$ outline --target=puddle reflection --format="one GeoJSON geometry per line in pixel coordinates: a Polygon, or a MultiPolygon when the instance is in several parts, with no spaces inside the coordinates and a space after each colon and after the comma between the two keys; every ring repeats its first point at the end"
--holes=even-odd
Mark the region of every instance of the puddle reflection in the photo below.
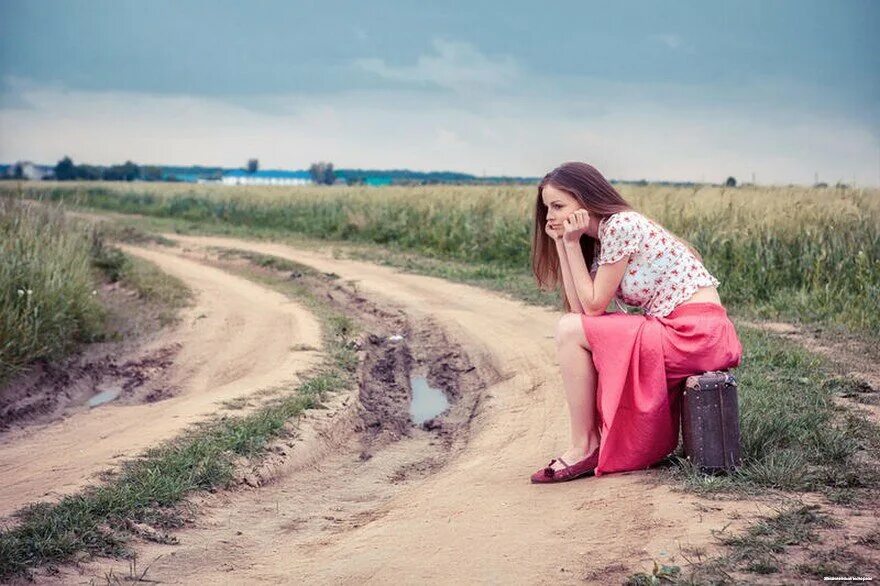
{"type": "Polygon", "coordinates": [[[87,401],[88,407],[95,407],[104,404],[113,400],[119,396],[121,391],[120,389],[110,389],[99,392],[87,401]]]}
{"type": "Polygon", "coordinates": [[[410,406],[410,416],[413,422],[419,425],[425,421],[440,414],[449,407],[449,402],[442,390],[429,386],[425,376],[416,375],[410,377],[412,393],[412,400],[410,406]]]}

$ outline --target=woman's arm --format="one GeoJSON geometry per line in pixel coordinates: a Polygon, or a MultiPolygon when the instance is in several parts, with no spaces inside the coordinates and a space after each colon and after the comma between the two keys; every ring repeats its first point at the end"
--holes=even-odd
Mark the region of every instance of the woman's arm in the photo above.
{"type": "Polygon", "coordinates": [[[622,280],[629,262],[629,255],[624,256],[615,262],[600,264],[594,280],[590,275],[579,242],[581,235],[586,232],[589,222],[589,213],[585,210],[576,210],[564,223],[564,234],[562,238],[570,271],[570,277],[575,289],[575,293],[579,301],[584,314],[589,315],[600,315],[604,313],[618,288],[622,280]]]}
{"type": "Polygon", "coordinates": [[[585,315],[601,315],[605,313],[610,302],[618,288],[626,270],[630,257],[625,257],[616,262],[600,265],[597,271],[595,280],[590,277],[582,251],[578,243],[569,243],[564,244],[567,252],[572,281],[575,286],[576,294],[585,315]]]}
{"type": "Polygon", "coordinates": [[[562,272],[564,289],[571,311],[577,313],[585,313],[578,297],[577,291],[574,285],[568,259],[568,255],[564,244],[562,238],[555,240],[556,248],[562,272]]]}

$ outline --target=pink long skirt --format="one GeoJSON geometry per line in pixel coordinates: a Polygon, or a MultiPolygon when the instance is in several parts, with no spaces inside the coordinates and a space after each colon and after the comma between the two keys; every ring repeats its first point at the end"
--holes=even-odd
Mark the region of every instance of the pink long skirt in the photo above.
{"type": "Polygon", "coordinates": [[[644,469],[668,456],[678,445],[682,387],[685,377],[711,370],[722,370],[740,365],[742,348],[733,325],[722,305],[706,302],[696,302],[678,306],[666,317],[613,313],[596,316],[581,315],[582,323],[598,374],[596,410],[600,439],[600,450],[596,476],[614,472],[644,469]]]}

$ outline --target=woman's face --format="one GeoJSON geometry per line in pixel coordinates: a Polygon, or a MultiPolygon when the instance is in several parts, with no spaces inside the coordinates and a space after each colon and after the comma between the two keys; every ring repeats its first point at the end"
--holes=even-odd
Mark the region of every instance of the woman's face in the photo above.
{"type": "MultiPolygon", "coordinates": [[[[542,199],[547,209],[547,224],[560,235],[564,232],[563,223],[570,214],[579,209],[584,209],[578,200],[568,193],[548,184],[542,189],[542,199]]],[[[591,215],[590,220],[590,229],[587,234],[595,237],[598,220],[591,215]]]]}

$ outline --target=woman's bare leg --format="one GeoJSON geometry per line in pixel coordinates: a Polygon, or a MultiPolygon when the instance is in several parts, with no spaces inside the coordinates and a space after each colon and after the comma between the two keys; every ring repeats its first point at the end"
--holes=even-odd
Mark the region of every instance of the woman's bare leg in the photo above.
{"type": "MultiPolygon", "coordinates": [[[[564,388],[569,409],[571,442],[569,449],[560,456],[570,465],[583,459],[599,447],[599,439],[595,407],[596,403],[597,374],[588,342],[585,337],[580,314],[567,312],[558,322],[556,333],[557,353],[560,365],[564,388]]],[[[552,467],[557,470],[563,468],[562,464],[555,462],[552,467]]]]}

